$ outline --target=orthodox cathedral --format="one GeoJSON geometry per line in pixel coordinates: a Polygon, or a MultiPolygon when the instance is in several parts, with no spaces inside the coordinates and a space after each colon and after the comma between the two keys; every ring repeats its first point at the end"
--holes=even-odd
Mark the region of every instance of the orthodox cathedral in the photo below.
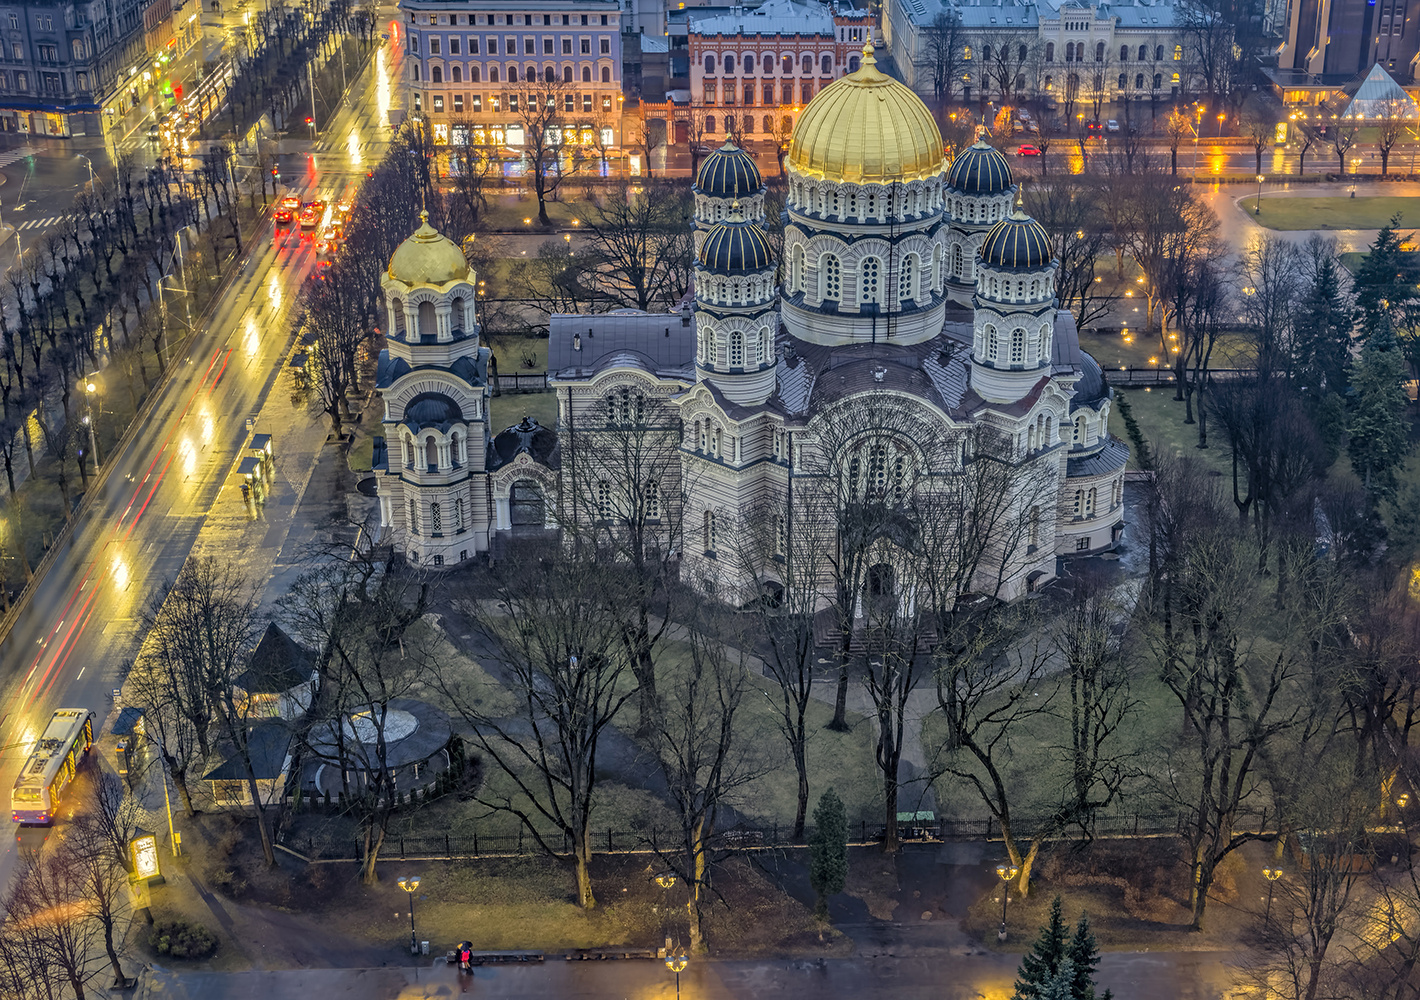
{"type": "MultiPolygon", "coordinates": [[[[1001,548],[986,591],[1014,599],[1056,576],[1060,559],[1112,549],[1123,532],[1123,477],[1129,449],[1107,433],[1111,395],[1098,365],[1081,351],[1072,315],[1055,304],[1055,264],[1046,231],[1019,211],[1010,163],[982,141],[949,160],[929,110],[911,90],[879,71],[868,47],[860,69],[824,88],[801,113],[787,157],[782,261],[764,230],[765,184],[750,155],[728,144],[702,160],[694,184],[695,300],[676,312],[552,316],[548,381],[559,397],[559,427],[547,429],[529,420],[495,434],[488,426],[489,352],[480,342],[473,308],[476,279],[457,246],[425,224],[393,254],[383,284],[391,322],[378,373],[387,446],[376,453],[381,522],[386,538],[418,565],[450,565],[497,547],[507,538],[566,522],[573,434],[638,419],[648,406],[675,416],[674,466],[635,486],[649,521],[674,505],[680,515],[682,572],[702,570],[728,548],[763,498],[793,494],[795,477],[830,467],[828,424],[886,401],[912,419],[882,441],[843,441],[833,447],[857,450],[835,467],[884,480],[914,463],[943,463],[920,454],[926,437],[963,443],[944,451],[960,473],[976,458],[967,442],[992,441],[993,457],[1035,485],[1007,514],[1022,527],[1021,544],[1001,548]]],[[[583,469],[593,500],[576,517],[607,516],[619,487],[609,472],[583,469]]]]}

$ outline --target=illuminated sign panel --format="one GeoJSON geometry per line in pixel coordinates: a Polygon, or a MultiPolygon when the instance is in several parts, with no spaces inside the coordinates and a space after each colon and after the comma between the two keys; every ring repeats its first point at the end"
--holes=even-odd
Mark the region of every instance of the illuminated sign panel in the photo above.
{"type": "Polygon", "coordinates": [[[131,843],[135,877],[139,879],[147,879],[159,874],[159,865],[156,835],[149,834],[136,837],[131,843]]]}

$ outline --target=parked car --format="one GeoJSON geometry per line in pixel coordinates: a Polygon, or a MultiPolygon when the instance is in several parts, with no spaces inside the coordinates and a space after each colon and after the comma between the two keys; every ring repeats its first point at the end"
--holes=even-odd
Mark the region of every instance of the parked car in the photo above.
{"type": "Polygon", "coordinates": [[[1017,156],[1040,156],[1041,152],[1039,148],[1032,144],[1026,143],[1019,146],[1016,152],[1017,156]]]}
{"type": "Polygon", "coordinates": [[[1120,130],[1120,126],[1117,120],[1111,120],[1106,121],[1105,126],[1106,130],[1111,133],[1118,133],[1120,130]]]}

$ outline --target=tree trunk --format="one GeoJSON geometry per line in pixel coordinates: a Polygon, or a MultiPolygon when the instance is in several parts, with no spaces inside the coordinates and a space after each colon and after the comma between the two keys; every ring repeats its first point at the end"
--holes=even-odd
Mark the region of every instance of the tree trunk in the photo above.
{"type": "Polygon", "coordinates": [[[264,858],[268,867],[275,867],[276,861],[270,832],[265,821],[264,808],[261,801],[257,784],[253,771],[248,760],[247,769],[247,785],[256,811],[255,816],[260,834],[264,858]]]}
{"type": "Polygon", "coordinates": [[[362,882],[367,885],[375,885],[378,881],[376,867],[386,834],[383,825],[372,823],[366,831],[364,849],[364,858],[362,864],[362,882]]]}
{"type": "Polygon", "coordinates": [[[885,798],[884,807],[885,833],[883,847],[884,853],[896,853],[900,848],[897,814],[899,791],[899,783],[896,773],[896,761],[890,770],[884,768],[884,790],[885,798]]]}
{"type": "Polygon", "coordinates": [[[588,844],[581,843],[574,850],[574,860],[578,890],[578,904],[584,910],[590,910],[596,907],[596,903],[589,868],[591,850],[588,844]]]}
{"type": "MultiPolygon", "coordinates": [[[[851,605],[846,626],[841,628],[839,655],[839,674],[835,699],[835,709],[833,718],[828,726],[829,730],[844,732],[848,730],[846,719],[846,697],[848,685],[853,625],[852,625],[851,605]]],[[[840,623],[844,622],[841,616],[840,623]]]]}
{"type": "Polygon", "coordinates": [[[792,747],[798,781],[798,788],[796,814],[793,835],[793,840],[797,843],[803,840],[806,818],[806,813],[809,796],[809,787],[807,773],[805,748],[802,741],[795,741],[792,747]]]}
{"type": "Polygon", "coordinates": [[[102,919],[105,949],[115,976],[115,984],[121,984],[126,982],[127,978],[124,972],[114,944],[114,920],[112,914],[105,914],[102,919]]]}

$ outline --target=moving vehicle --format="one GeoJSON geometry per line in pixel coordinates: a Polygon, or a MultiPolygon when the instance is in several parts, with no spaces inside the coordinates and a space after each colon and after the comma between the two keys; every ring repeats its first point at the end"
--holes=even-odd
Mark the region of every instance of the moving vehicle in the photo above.
{"type": "Polygon", "coordinates": [[[281,199],[277,207],[274,218],[277,223],[289,223],[293,221],[295,214],[301,207],[300,198],[295,196],[286,196],[281,199]]]}
{"type": "Polygon", "coordinates": [[[15,823],[49,825],[54,821],[56,808],[65,790],[75,776],[79,763],[93,745],[95,712],[80,708],[68,708],[55,711],[18,776],[12,794],[12,818],[15,823]]]}
{"type": "Polygon", "coordinates": [[[300,216],[300,228],[305,229],[314,229],[320,224],[326,207],[323,201],[316,200],[307,203],[300,216]]]}
{"type": "Polygon", "coordinates": [[[1120,129],[1119,121],[1110,119],[1106,121],[1105,126],[1106,130],[1111,133],[1118,133],[1120,129]]]}
{"type": "Polygon", "coordinates": [[[1041,150],[1035,145],[1027,143],[1019,146],[1016,152],[1017,156],[1041,156],[1041,150]]]}

